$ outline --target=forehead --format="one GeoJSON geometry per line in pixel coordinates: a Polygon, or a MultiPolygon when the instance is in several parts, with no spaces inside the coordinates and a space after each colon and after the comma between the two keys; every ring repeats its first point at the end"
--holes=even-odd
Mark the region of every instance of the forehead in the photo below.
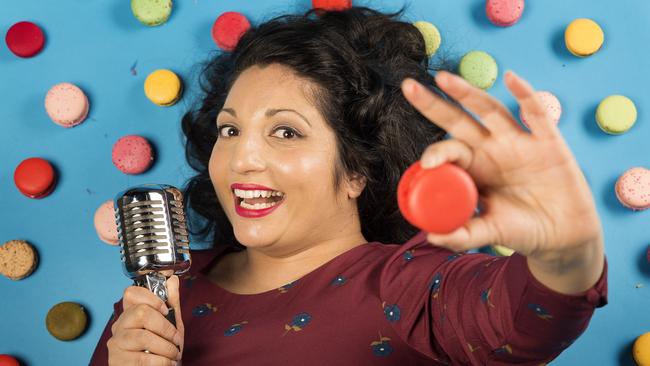
{"type": "MultiPolygon", "coordinates": [[[[290,68],[286,66],[278,64],[271,64],[266,66],[260,66],[256,65],[248,68],[241,73],[234,83],[229,92],[225,105],[230,107],[233,104],[252,103],[258,105],[272,105],[276,107],[280,105],[289,103],[294,104],[311,105],[311,97],[309,91],[316,85],[308,79],[299,76],[290,68]]],[[[287,107],[292,105],[283,105],[287,107]]]]}

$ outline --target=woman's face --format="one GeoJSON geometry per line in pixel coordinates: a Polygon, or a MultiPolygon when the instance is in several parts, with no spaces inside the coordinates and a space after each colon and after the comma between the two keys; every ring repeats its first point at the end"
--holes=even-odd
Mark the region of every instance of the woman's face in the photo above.
{"type": "MultiPolygon", "coordinates": [[[[363,188],[344,179],[338,192],[334,192],[333,183],[336,149],[335,135],[320,113],[308,98],[308,88],[314,84],[294,74],[290,68],[277,64],[264,67],[254,66],[241,73],[230,90],[224,105],[216,120],[219,136],[213,148],[209,163],[209,172],[219,201],[232,224],[235,236],[240,243],[250,248],[258,248],[270,253],[285,254],[309,243],[329,240],[354,227],[353,220],[358,217],[355,199],[363,188]],[[244,198],[244,207],[240,206],[242,199],[235,196],[242,191],[233,189],[236,184],[260,185],[277,191],[273,197],[244,198]],[[258,209],[270,205],[274,205],[267,209],[258,209]]],[[[242,190],[250,190],[249,197],[256,187],[241,186],[242,190]]]]}

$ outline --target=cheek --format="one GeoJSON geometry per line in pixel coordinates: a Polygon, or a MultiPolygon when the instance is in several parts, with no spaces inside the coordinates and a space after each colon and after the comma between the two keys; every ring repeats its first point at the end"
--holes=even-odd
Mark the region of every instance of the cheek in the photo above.
{"type": "Polygon", "coordinates": [[[209,176],[219,198],[219,190],[217,189],[225,178],[225,171],[226,165],[222,164],[223,158],[223,154],[215,146],[213,149],[209,160],[208,167],[209,176]]]}
{"type": "Polygon", "coordinates": [[[330,191],[333,172],[333,160],[328,152],[305,152],[303,153],[286,154],[282,159],[278,159],[276,165],[276,170],[282,177],[282,182],[278,181],[289,194],[292,191],[305,192],[307,196],[322,197],[330,191]]]}

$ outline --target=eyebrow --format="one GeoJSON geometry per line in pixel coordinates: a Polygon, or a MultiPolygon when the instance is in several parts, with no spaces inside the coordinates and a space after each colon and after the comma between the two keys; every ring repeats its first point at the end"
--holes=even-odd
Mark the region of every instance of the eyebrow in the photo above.
{"type": "MultiPolygon", "coordinates": [[[[308,119],[300,113],[295,110],[291,109],[285,109],[287,108],[283,109],[268,109],[265,114],[266,117],[271,117],[280,112],[291,112],[296,114],[302,119],[311,127],[313,127],[312,126],[308,119]]],[[[233,117],[237,117],[235,110],[231,108],[224,108],[219,111],[219,113],[224,112],[231,114],[233,117]]]]}

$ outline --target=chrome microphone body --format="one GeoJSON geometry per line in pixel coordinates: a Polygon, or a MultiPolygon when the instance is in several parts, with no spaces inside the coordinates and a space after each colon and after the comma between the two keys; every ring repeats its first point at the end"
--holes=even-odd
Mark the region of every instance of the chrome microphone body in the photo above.
{"type": "MultiPolygon", "coordinates": [[[[166,303],[168,299],[166,280],[170,275],[186,273],[189,269],[191,262],[188,231],[183,206],[183,196],[181,191],[173,186],[161,184],[146,184],[127,189],[116,196],[114,202],[123,272],[133,280],[135,285],[147,288],[166,303]]],[[[168,305],[169,312],[166,318],[176,327],[174,308],[168,305]]]]}

